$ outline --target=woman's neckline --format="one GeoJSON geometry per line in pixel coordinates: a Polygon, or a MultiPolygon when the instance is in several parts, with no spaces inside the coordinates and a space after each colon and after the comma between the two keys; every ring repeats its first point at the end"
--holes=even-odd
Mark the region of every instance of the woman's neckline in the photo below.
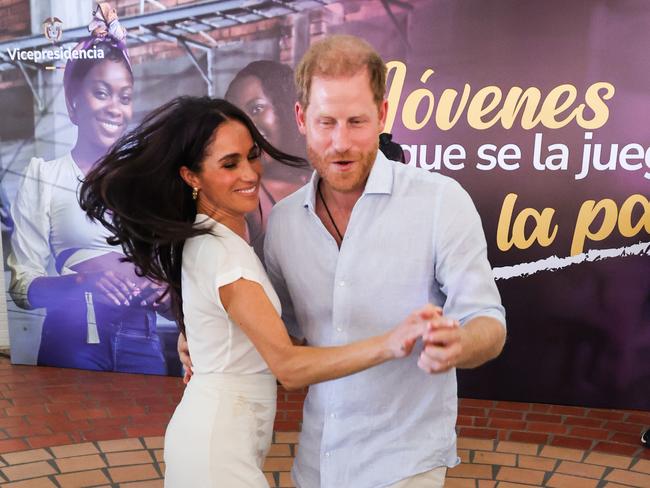
{"type": "MultiPolygon", "coordinates": [[[[236,232],[227,225],[215,219],[209,215],[199,212],[196,216],[195,223],[202,223],[206,221],[203,218],[207,219],[214,224],[226,229],[229,233],[235,236],[242,241],[249,247],[252,247],[250,243],[243,237],[236,232]],[[201,218],[201,220],[198,219],[201,218]]],[[[246,223],[246,230],[248,234],[250,234],[248,230],[248,223],[246,223]]]]}

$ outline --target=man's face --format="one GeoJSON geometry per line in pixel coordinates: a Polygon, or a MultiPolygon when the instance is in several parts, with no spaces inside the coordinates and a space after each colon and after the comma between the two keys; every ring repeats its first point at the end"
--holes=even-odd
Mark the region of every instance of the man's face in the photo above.
{"type": "Polygon", "coordinates": [[[337,192],[362,192],[375,159],[378,149],[378,137],[383,129],[386,117],[387,105],[385,100],[378,106],[374,101],[367,70],[363,70],[353,76],[334,78],[316,76],[312,78],[309,103],[305,111],[300,104],[296,104],[296,117],[300,132],[306,136],[308,158],[326,185],[337,192]]]}

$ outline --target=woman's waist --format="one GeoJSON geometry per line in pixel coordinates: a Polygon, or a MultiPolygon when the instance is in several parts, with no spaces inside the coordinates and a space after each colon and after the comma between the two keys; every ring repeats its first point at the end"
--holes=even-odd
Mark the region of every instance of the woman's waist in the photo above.
{"type": "Polygon", "coordinates": [[[277,382],[274,375],[270,373],[252,373],[248,374],[229,372],[214,372],[210,373],[194,373],[190,380],[188,387],[204,389],[216,391],[230,392],[240,394],[249,398],[262,399],[275,401],[277,393],[277,382]]]}

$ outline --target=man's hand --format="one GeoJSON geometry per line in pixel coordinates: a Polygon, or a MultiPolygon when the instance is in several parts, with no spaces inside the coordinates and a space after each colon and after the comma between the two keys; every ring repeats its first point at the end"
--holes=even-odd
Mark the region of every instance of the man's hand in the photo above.
{"type": "Polygon", "coordinates": [[[463,331],[458,321],[442,316],[438,316],[430,321],[429,327],[427,331],[423,336],[425,346],[418,360],[418,366],[427,373],[443,373],[453,368],[457,365],[463,349],[463,343],[462,339],[463,331]]]}
{"type": "Polygon", "coordinates": [[[193,366],[190,355],[188,343],[183,333],[179,333],[177,344],[177,349],[181,363],[183,364],[184,369],[184,373],[183,380],[184,384],[188,384],[193,374],[193,366]]]}
{"type": "Polygon", "coordinates": [[[443,317],[431,321],[432,325],[427,333],[423,337],[425,346],[418,361],[418,366],[426,372],[431,373],[442,373],[454,368],[475,368],[498,356],[503,348],[506,336],[504,326],[497,320],[491,317],[478,316],[470,320],[461,327],[458,321],[443,317]]]}

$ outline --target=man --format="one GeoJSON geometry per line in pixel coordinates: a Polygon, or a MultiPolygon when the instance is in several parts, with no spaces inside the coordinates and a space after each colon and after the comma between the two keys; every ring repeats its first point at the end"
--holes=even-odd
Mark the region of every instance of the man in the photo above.
{"type": "Polygon", "coordinates": [[[345,378],[311,386],[305,403],[302,434],[292,474],[298,488],[407,488],[443,486],[446,469],[457,464],[455,427],[457,400],[455,368],[473,368],[500,354],[505,338],[504,312],[486,255],[486,244],[479,217],[467,193],[452,179],[390,161],[378,151],[378,135],[382,132],[387,112],[385,89],[386,67],[377,53],[364,41],[351,36],[330,36],[312,45],[295,72],[299,98],[295,113],[300,132],[306,137],[308,159],[316,171],[308,184],[276,205],[270,217],[265,244],[266,269],[283,303],[283,318],[292,335],[316,347],[343,344],[384,331],[418,305],[429,302],[442,306],[446,317],[459,320],[462,327],[450,327],[448,318],[437,319],[438,326],[416,362],[414,358],[391,362],[345,378]]]}

